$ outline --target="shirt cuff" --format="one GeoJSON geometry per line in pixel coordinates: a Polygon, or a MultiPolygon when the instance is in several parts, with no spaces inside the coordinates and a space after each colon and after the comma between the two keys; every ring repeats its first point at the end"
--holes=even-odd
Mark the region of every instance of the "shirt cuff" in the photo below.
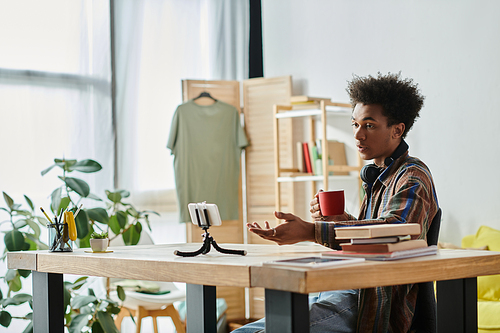
{"type": "Polygon", "coordinates": [[[315,221],[315,239],[316,243],[320,244],[326,247],[328,247],[333,249],[338,247],[338,245],[335,241],[335,224],[331,222],[315,221]]]}

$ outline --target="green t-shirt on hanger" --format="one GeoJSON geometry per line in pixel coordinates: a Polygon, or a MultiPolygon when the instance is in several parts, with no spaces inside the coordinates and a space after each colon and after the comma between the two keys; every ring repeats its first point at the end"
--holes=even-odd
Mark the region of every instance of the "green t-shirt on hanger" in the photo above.
{"type": "Polygon", "coordinates": [[[182,222],[191,222],[187,206],[191,202],[195,203],[204,201],[217,204],[222,220],[237,220],[239,216],[238,207],[239,201],[238,186],[241,149],[248,145],[248,141],[241,125],[238,110],[233,106],[217,100],[213,105],[198,105],[193,100],[189,101],[178,106],[172,121],[167,147],[174,156],[174,167],[177,195],[180,208],[180,218],[182,222]]]}

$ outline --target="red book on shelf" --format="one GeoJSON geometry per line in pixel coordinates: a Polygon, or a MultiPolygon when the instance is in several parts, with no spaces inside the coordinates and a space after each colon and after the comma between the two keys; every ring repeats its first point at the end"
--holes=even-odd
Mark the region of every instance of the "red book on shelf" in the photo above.
{"type": "Polygon", "coordinates": [[[309,151],[308,143],[304,141],[303,146],[303,151],[305,159],[306,165],[306,169],[307,173],[313,173],[311,158],[309,151]]]}

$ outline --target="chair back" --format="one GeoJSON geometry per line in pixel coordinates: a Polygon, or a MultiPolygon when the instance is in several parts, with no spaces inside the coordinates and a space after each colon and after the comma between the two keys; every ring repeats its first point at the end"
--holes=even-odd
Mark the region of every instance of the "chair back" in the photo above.
{"type": "MultiPolygon", "coordinates": [[[[418,332],[434,333],[437,332],[437,311],[436,300],[433,282],[426,282],[422,283],[418,283],[418,292],[414,315],[411,327],[411,331],[418,332]]],[[[441,219],[441,209],[439,208],[432,221],[427,233],[427,242],[429,246],[433,245],[437,245],[438,241],[441,219]]]]}
{"type": "Polygon", "coordinates": [[[431,223],[431,224],[427,233],[427,242],[429,246],[433,245],[437,245],[438,241],[440,227],[441,219],[441,215],[442,213],[440,208],[439,208],[431,223]]]}

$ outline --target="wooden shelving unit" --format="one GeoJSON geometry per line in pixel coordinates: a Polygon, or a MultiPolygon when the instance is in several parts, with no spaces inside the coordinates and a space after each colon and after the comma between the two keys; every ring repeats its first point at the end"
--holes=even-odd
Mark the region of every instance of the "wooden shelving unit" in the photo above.
{"type": "Polygon", "coordinates": [[[281,194],[281,184],[292,182],[311,182],[311,189],[314,194],[316,191],[316,182],[322,182],[325,190],[329,188],[330,182],[336,179],[358,179],[360,186],[359,172],[363,166],[363,162],[358,154],[357,165],[329,165],[328,156],[328,148],[327,131],[328,117],[350,117],[352,108],[350,104],[332,102],[326,99],[318,99],[308,105],[300,104],[296,105],[274,105],[274,140],[275,172],[275,187],[276,191],[275,202],[276,210],[280,211],[282,206],[280,192],[281,194]],[[322,171],[322,175],[317,175],[301,172],[297,169],[293,168],[282,168],[280,164],[280,119],[303,118],[308,122],[309,134],[308,140],[312,142],[318,138],[321,139],[322,171]],[[357,171],[357,176],[345,175],[328,175],[332,172],[343,173],[357,171]],[[316,122],[320,121],[320,133],[316,134],[316,122]]]}

